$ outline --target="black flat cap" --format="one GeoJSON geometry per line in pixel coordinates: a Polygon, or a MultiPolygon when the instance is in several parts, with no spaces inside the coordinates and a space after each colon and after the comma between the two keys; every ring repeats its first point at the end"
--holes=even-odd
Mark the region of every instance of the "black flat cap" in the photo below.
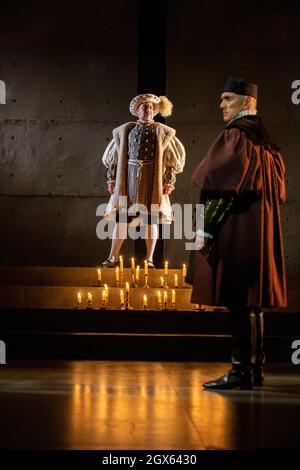
{"type": "Polygon", "coordinates": [[[225,81],[222,92],[230,92],[235,93],[239,95],[250,96],[256,99],[257,99],[258,92],[258,88],[256,84],[247,82],[247,81],[241,78],[236,79],[228,76],[225,81]]]}

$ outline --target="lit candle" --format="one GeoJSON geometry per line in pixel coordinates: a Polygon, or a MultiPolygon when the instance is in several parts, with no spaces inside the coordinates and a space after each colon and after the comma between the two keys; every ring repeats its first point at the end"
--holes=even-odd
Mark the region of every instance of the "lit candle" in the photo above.
{"type": "Polygon", "coordinates": [[[99,284],[101,281],[101,269],[98,269],[97,271],[99,284]]]}
{"type": "Polygon", "coordinates": [[[177,288],[178,286],[178,276],[176,273],[174,276],[174,287],[177,288]]]}
{"type": "Polygon", "coordinates": [[[172,305],[175,305],[176,301],[176,294],[174,289],[172,289],[172,301],[171,299],[172,305]]]}
{"type": "Polygon", "coordinates": [[[166,304],[168,299],[167,293],[168,292],[164,291],[164,304],[166,304]]]}
{"type": "Polygon", "coordinates": [[[161,293],[159,290],[157,294],[158,298],[158,306],[161,307],[162,300],[161,293]]]}
{"type": "Polygon", "coordinates": [[[144,273],[145,275],[148,274],[148,263],[146,259],[144,262],[144,273]]]}
{"type": "Polygon", "coordinates": [[[143,306],[145,310],[147,307],[147,295],[144,295],[143,300],[143,306]]]}
{"type": "Polygon", "coordinates": [[[165,261],[165,265],[164,272],[165,275],[168,275],[168,261],[165,261]]]}
{"type": "Polygon", "coordinates": [[[122,289],[120,292],[120,301],[121,305],[124,305],[125,302],[124,297],[124,292],[122,289]]]}
{"type": "Polygon", "coordinates": [[[160,286],[163,287],[164,285],[164,279],[161,275],[160,280],[160,286]]]}
{"type": "Polygon", "coordinates": [[[79,306],[81,305],[82,301],[82,297],[80,292],[78,292],[77,295],[77,302],[79,306]]]}
{"type": "Polygon", "coordinates": [[[123,263],[123,258],[121,255],[119,258],[120,272],[122,275],[124,270],[123,263]]]}
{"type": "Polygon", "coordinates": [[[135,272],[136,280],[137,281],[139,281],[140,268],[139,265],[138,265],[135,272]]]}
{"type": "Polygon", "coordinates": [[[135,259],[133,258],[131,258],[131,270],[135,270],[135,259]]]}
{"type": "Polygon", "coordinates": [[[106,284],[104,284],[104,288],[106,293],[106,301],[108,301],[108,285],[106,284]]]}
{"type": "Polygon", "coordinates": [[[126,282],[126,292],[129,293],[129,282],[126,282]]]}
{"type": "Polygon", "coordinates": [[[89,291],[88,294],[88,307],[92,307],[92,295],[89,291]]]}
{"type": "Polygon", "coordinates": [[[106,303],[107,299],[106,291],[105,288],[102,292],[102,303],[106,303]]]}
{"type": "Polygon", "coordinates": [[[119,275],[120,275],[119,271],[119,267],[116,267],[116,282],[119,282],[119,275]]]}
{"type": "Polygon", "coordinates": [[[186,267],[186,266],[187,265],[183,264],[182,272],[182,276],[185,277],[186,277],[187,272],[186,267]]]}

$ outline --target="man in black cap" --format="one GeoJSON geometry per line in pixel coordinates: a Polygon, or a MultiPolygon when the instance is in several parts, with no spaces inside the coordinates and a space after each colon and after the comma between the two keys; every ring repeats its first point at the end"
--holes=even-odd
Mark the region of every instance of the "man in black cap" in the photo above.
{"type": "Polygon", "coordinates": [[[238,119],[244,116],[256,115],[257,113],[256,107],[257,103],[257,85],[245,81],[241,79],[234,79],[227,77],[223,88],[223,92],[221,96],[221,102],[220,107],[223,112],[223,119],[227,126],[234,120],[238,119]]]}
{"type": "Polygon", "coordinates": [[[200,202],[204,204],[204,231],[199,230],[197,240],[199,249],[194,257],[195,269],[192,280],[193,286],[191,302],[199,304],[226,306],[232,315],[234,331],[232,357],[232,368],[224,376],[203,385],[205,389],[228,389],[233,388],[250,389],[255,385],[261,386],[264,380],[263,369],[265,358],[263,347],[263,307],[286,307],[286,286],[280,214],[280,206],[285,200],[284,164],[279,149],[270,139],[256,110],[257,86],[242,79],[235,79],[227,77],[222,92],[220,106],[226,126],[213,143],[206,156],[197,167],[192,178],[193,182],[201,188],[200,202]]]}

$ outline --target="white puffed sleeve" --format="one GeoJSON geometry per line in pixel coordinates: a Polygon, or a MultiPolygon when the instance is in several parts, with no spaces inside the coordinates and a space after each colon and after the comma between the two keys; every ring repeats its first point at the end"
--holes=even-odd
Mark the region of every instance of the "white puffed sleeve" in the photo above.
{"type": "Polygon", "coordinates": [[[103,155],[102,160],[103,163],[107,169],[107,173],[106,176],[107,182],[115,181],[116,177],[117,166],[118,160],[118,155],[114,139],[112,139],[112,140],[108,145],[103,155]]]}
{"type": "Polygon", "coordinates": [[[163,184],[171,184],[174,186],[176,181],[176,177],[175,175],[182,172],[185,164],[185,155],[186,157],[185,149],[179,139],[175,136],[173,136],[167,146],[164,152],[163,159],[164,172],[163,177],[163,184]]]}

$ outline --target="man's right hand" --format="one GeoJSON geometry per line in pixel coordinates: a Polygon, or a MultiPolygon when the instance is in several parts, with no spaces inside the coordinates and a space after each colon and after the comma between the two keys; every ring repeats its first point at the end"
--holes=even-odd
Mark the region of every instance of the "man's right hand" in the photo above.
{"type": "Polygon", "coordinates": [[[108,190],[110,194],[113,194],[115,189],[115,182],[109,182],[108,185],[108,190]]]}

